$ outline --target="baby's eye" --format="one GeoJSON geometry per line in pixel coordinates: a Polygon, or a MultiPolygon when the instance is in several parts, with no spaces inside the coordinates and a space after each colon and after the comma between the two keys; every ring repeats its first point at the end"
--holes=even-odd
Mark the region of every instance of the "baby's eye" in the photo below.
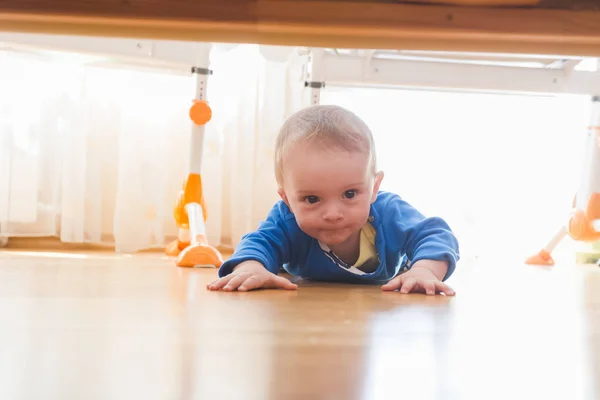
{"type": "Polygon", "coordinates": [[[350,199],[354,198],[356,195],[356,190],[349,190],[345,192],[344,195],[345,198],[350,199]]]}
{"type": "Polygon", "coordinates": [[[319,200],[317,196],[306,196],[304,199],[304,201],[308,202],[310,204],[314,204],[318,202],[319,200]]]}

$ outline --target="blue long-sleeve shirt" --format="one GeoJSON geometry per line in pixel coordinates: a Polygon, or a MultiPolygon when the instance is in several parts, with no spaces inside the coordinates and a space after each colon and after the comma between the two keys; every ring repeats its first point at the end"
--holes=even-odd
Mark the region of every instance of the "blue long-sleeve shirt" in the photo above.
{"type": "Polygon", "coordinates": [[[459,248],[458,241],[448,225],[443,219],[436,217],[427,218],[396,194],[380,191],[375,201],[370,207],[369,221],[375,229],[375,246],[380,262],[378,268],[372,273],[356,273],[342,263],[338,262],[326,252],[317,240],[307,235],[299,228],[294,215],[283,201],[279,201],[271,210],[266,219],[259,225],[258,229],[245,235],[241,240],[231,258],[224,262],[218,272],[220,277],[230,274],[235,266],[246,260],[256,260],[273,273],[277,274],[282,266],[290,274],[312,280],[355,283],[385,283],[421,259],[443,260],[448,262],[448,268],[444,281],[454,272],[459,256],[459,248]]]}

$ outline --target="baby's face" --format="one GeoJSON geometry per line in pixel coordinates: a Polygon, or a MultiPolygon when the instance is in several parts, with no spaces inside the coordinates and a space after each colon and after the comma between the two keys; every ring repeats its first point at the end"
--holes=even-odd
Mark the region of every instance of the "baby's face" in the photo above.
{"type": "Polygon", "coordinates": [[[370,159],[368,154],[344,151],[340,149],[320,148],[314,145],[296,144],[288,153],[283,164],[283,187],[280,191],[281,196],[295,215],[300,228],[308,235],[330,246],[342,244],[361,229],[368,220],[370,205],[376,197],[382,175],[374,176],[370,167],[370,159]]]}

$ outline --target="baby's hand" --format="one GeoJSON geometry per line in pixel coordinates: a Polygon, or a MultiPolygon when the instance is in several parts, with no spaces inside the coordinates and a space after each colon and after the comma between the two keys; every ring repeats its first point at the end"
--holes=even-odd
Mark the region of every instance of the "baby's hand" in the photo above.
{"type": "Polygon", "coordinates": [[[268,271],[261,263],[252,260],[243,262],[236,266],[232,273],[213,282],[206,287],[210,290],[237,291],[245,291],[262,288],[276,289],[281,288],[290,290],[294,290],[298,287],[287,279],[276,275],[268,271]]]}
{"type": "Polygon", "coordinates": [[[394,278],[386,284],[382,286],[382,290],[387,291],[393,291],[399,289],[400,293],[425,293],[428,295],[434,295],[438,293],[443,293],[449,296],[455,296],[455,291],[446,284],[440,280],[439,276],[445,275],[445,268],[436,261],[424,260],[418,262],[408,271],[394,278]]]}

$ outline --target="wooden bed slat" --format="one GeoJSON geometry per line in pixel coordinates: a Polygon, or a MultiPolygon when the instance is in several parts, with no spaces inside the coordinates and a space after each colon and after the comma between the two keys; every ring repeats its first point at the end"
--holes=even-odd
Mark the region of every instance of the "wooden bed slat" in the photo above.
{"type": "Polygon", "coordinates": [[[600,56],[600,12],[553,9],[439,6],[374,2],[306,0],[203,0],[106,0],[98,1],[54,0],[0,0],[0,30],[26,32],[206,41],[349,48],[405,49],[418,50],[480,51],[600,56]]]}

